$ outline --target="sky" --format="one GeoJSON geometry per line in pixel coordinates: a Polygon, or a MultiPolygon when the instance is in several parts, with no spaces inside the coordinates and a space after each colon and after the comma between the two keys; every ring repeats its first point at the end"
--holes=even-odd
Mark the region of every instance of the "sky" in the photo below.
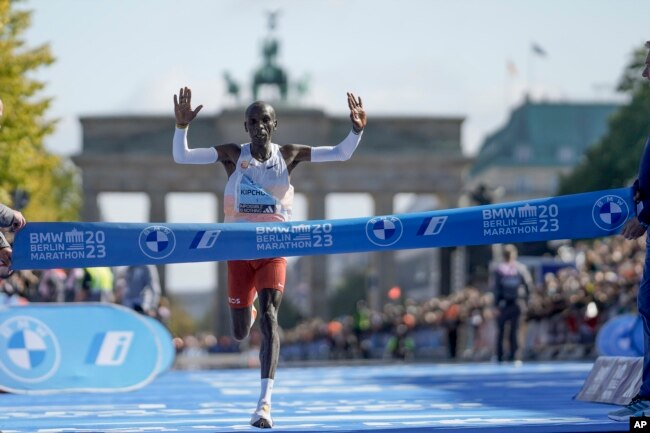
{"type": "MultiPolygon", "coordinates": [[[[649,38],[650,0],[301,0],[25,0],[18,7],[33,10],[33,22],[25,37],[28,47],[49,43],[57,62],[33,75],[47,84],[41,95],[55,98],[48,116],[60,119],[56,133],[45,140],[48,149],[63,156],[81,152],[80,117],[96,115],[169,114],[171,143],[173,106],[172,97],[182,85],[192,87],[194,104],[204,104],[202,115],[215,114],[234,103],[226,93],[223,75],[226,71],[243,85],[243,100],[251,100],[249,89],[252,73],[261,62],[260,45],[267,33],[267,11],[280,10],[275,34],[281,43],[278,59],[293,80],[309,76],[310,90],[301,103],[336,115],[347,114],[346,91],[362,96],[371,128],[373,115],[399,115],[463,116],[462,151],[474,156],[484,138],[506,123],[510,111],[528,94],[535,100],[566,101],[622,101],[614,87],[633,50],[649,38]]],[[[373,212],[370,207],[345,206],[328,211],[328,217],[352,217],[373,212]]],[[[113,207],[131,211],[107,219],[139,220],[138,200],[113,207]]],[[[214,218],[211,210],[204,210],[197,222],[214,218]]],[[[170,220],[181,221],[188,216],[170,212],[170,220]]],[[[115,198],[102,198],[108,208],[115,198]]]]}

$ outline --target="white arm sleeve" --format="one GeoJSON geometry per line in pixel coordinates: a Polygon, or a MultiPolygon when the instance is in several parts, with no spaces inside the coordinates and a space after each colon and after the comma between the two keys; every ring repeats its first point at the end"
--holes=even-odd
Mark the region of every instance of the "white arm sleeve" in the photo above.
{"type": "Polygon", "coordinates": [[[356,135],[352,130],[342,142],[335,146],[325,146],[313,147],[311,150],[311,161],[314,162],[343,161],[349,160],[360,142],[363,131],[356,135]]]}
{"type": "Polygon", "coordinates": [[[188,128],[176,128],[173,139],[173,158],[176,163],[185,164],[207,164],[216,162],[218,159],[218,153],[214,147],[206,148],[188,149],[187,132],[188,128]]]}

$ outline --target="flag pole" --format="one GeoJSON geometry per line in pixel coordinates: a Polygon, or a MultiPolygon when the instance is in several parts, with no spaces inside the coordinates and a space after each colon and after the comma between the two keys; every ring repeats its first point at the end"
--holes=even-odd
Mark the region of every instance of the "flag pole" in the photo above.
{"type": "Polygon", "coordinates": [[[534,67],[533,63],[534,59],[533,60],[532,41],[531,46],[528,52],[528,57],[527,62],[528,60],[527,73],[526,98],[524,99],[528,100],[532,98],[533,84],[534,70],[533,72],[534,67]]]}

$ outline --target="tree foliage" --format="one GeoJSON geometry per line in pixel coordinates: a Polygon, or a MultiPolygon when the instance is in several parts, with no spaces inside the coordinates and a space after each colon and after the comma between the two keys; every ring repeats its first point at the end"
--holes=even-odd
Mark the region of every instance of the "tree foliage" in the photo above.
{"type": "Polygon", "coordinates": [[[618,90],[627,94],[630,98],[629,102],[620,108],[610,119],[608,132],[598,143],[587,151],[582,160],[571,173],[561,179],[559,187],[559,194],[567,194],[613,188],[619,188],[630,184],[636,176],[646,140],[650,132],[650,85],[641,77],[641,73],[647,53],[647,49],[641,48],[633,53],[630,63],[624,71],[619,83],[618,90]]]}
{"type": "Polygon", "coordinates": [[[13,206],[12,193],[17,190],[26,191],[30,199],[24,212],[28,220],[56,221],[77,219],[80,202],[79,176],[75,167],[69,160],[47,152],[44,146],[44,138],[54,131],[56,120],[46,119],[46,112],[53,99],[41,96],[45,84],[33,78],[34,70],[53,64],[54,58],[47,44],[31,48],[27,46],[22,36],[31,23],[31,12],[14,8],[18,0],[0,0],[0,97],[4,106],[4,115],[0,121],[0,202],[13,206]]]}

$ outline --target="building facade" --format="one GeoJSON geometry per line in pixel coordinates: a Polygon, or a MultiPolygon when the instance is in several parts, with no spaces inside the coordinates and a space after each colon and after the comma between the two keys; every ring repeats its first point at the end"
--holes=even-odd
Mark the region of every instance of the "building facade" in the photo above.
{"type": "Polygon", "coordinates": [[[506,125],[486,138],[468,174],[466,185],[467,190],[475,190],[482,185],[491,190],[499,189],[500,193],[494,199],[504,202],[555,196],[561,175],[566,174],[578,163],[587,149],[595,144],[607,131],[609,118],[620,106],[612,103],[603,103],[533,102],[527,100],[512,112],[506,125]]]}

